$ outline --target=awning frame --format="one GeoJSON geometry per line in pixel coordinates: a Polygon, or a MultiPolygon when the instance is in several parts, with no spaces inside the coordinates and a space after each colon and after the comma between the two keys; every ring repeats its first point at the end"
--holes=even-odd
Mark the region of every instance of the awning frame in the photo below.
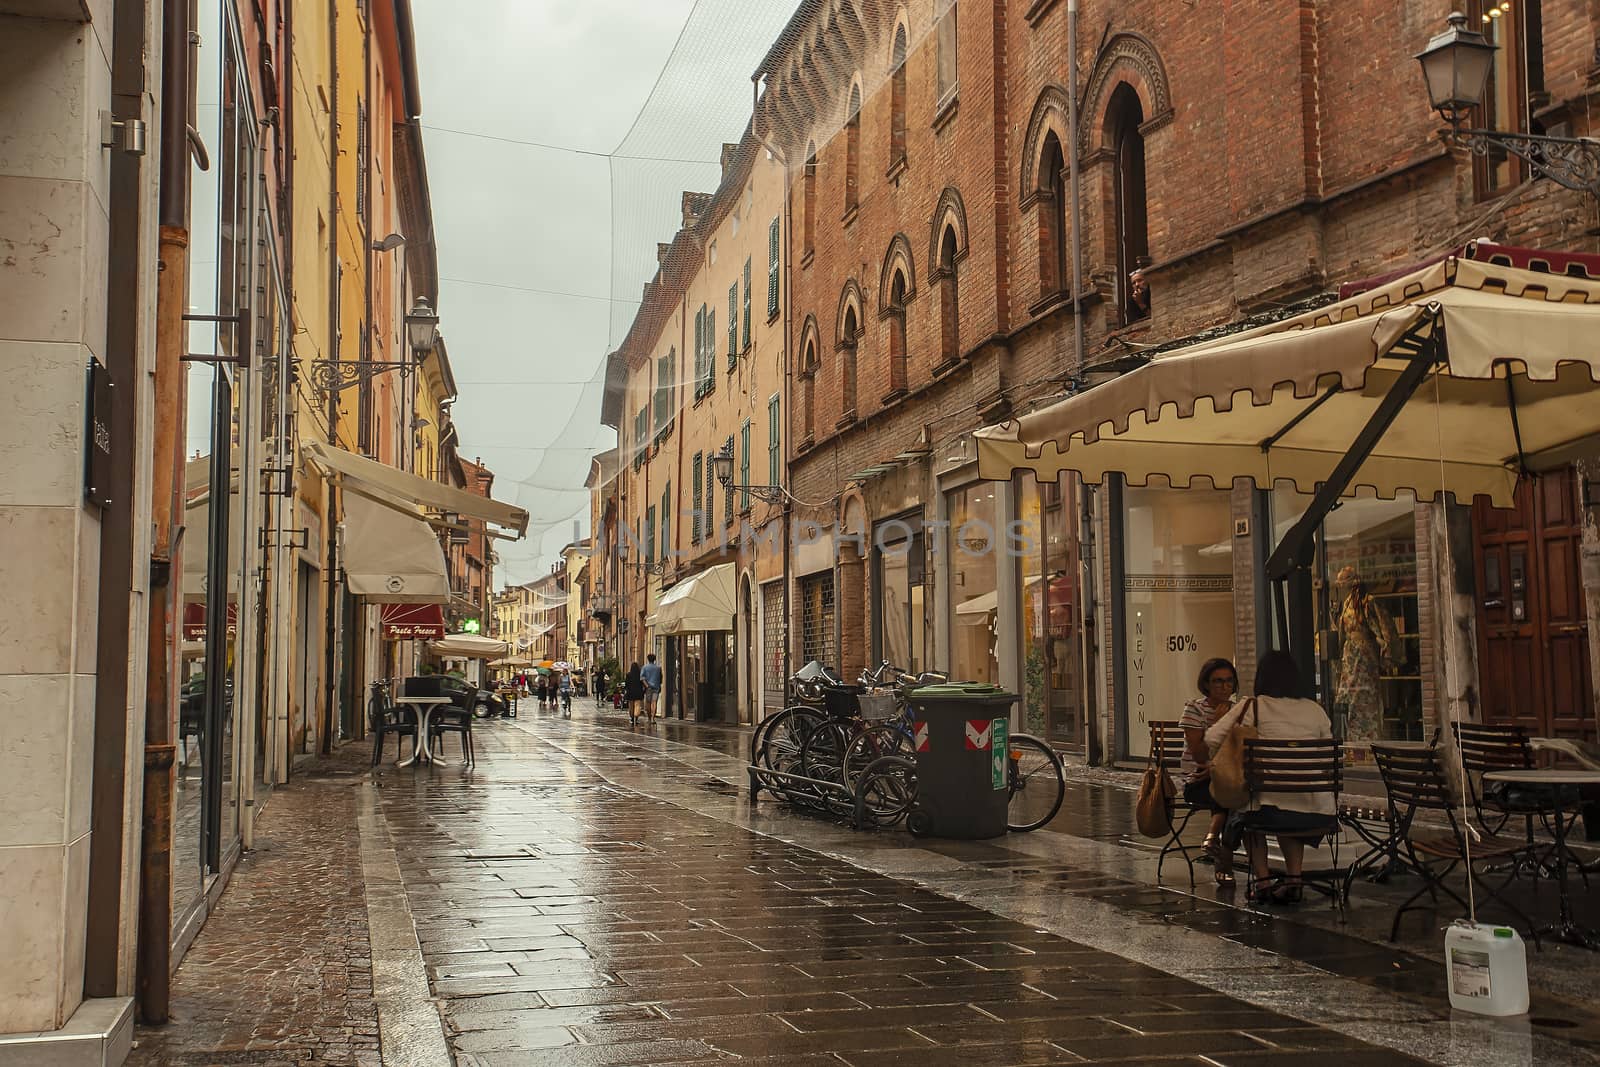
{"type": "MultiPolygon", "coordinates": [[[[1274,608],[1281,632],[1285,634],[1290,651],[1308,684],[1315,678],[1315,605],[1311,569],[1314,562],[1316,533],[1403,408],[1429,376],[1447,361],[1444,325],[1436,304],[1390,348],[1386,355],[1407,357],[1409,361],[1324,483],[1320,485],[1303,514],[1285,533],[1265,563],[1265,575],[1274,585],[1274,608]]],[[[1343,387],[1337,383],[1261,444],[1264,453],[1343,387]]]]}

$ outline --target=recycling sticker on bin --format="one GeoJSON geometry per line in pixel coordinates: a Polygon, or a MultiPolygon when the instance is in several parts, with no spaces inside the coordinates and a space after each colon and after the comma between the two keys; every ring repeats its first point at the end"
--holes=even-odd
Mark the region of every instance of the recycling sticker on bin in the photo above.
{"type": "Polygon", "coordinates": [[[915,752],[926,752],[930,750],[929,739],[929,728],[926,721],[918,721],[915,725],[915,752]]]}
{"type": "Polygon", "coordinates": [[[1009,751],[1008,736],[1008,718],[998,718],[991,721],[992,752],[991,756],[992,788],[997,791],[1007,787],[1006,763],[1009,751]]]}

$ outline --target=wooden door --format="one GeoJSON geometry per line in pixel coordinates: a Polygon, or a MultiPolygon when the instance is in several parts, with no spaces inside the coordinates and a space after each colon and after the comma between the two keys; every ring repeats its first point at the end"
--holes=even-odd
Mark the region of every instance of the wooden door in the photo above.
{"type": "Polygon", "coordinates": [[[1568,736],[1596,738],[1584,599],[1579,568],[1582,522],[1575,478],[1570,468],[1544,475],[1519,487],[1514,509],[1493,509],[1479,502],[1474,509],[1481,693],[1485,722],[1522,725],[1536,736],[1568,736]]]}

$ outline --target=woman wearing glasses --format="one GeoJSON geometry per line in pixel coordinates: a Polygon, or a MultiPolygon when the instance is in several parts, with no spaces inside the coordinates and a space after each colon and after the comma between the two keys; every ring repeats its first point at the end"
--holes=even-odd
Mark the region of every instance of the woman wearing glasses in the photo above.
{"type": "Polygon", "coordinates": [[[1203,857],[1215,863],[1215,879],[1218,886],[1232,885],[1231,854],[1221,843],[1221,834],[1229,812],[1213,800],[1210,787],[1210,749],[1205,739],[1206,731],[1231,708],[1238,689],[1237,670],[1228,659],[1219,657],[1205,661],[1198,675],[1197,686],[1201,695],[1185,704],[1179,721],[1186,740],[1180,768],[1184,781],[1184,799],[1196,809],[1207,808],[1211,811],[1211,820],[1203,846],[1203,857]]]}

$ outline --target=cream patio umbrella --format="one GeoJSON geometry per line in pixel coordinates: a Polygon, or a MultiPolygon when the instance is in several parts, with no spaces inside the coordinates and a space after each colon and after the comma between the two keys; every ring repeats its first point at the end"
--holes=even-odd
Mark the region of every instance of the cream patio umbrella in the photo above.
{"type": "Polygon", "coordinates": [[[1027,469],[1046,481],[1069,469],[1095,484],[1114,472],[1139,485],[1161,476],[1177,487],[1204,481],[1223,488],[1242,476],[1265,488],[1284,478],[1316,498],[1269,559],[1268,576],[1289,587],[1292,610],[1279,593],[1278,608],[1295,651],[1310,648],[1310,536],[1339,497],[1365,489],[1387,498],[1407,489],[1424,501],[1446,491],[1464,502],[1483,495],[1498,506],[1510,506],[1519,477],[1561,467],[1600,442],[1600,282],[1452,256],[1357,296],[1282,321],[1166,352],[1136,371],[1012,421],[976,433],[980,474],[998,480],[1027,469]]]}

